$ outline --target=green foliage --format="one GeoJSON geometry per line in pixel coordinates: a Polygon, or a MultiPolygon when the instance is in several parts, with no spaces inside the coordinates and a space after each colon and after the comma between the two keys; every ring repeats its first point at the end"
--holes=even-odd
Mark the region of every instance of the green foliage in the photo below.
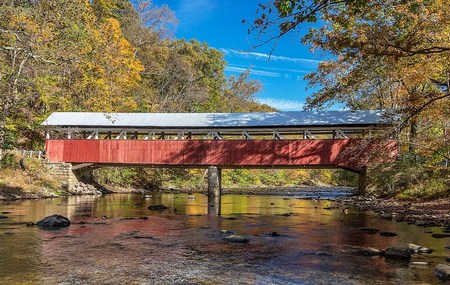
{"type": "Polygon", "coordinates": [[[339,185],[343,186],[354,187],[359,184],[358,183],[358,174],[345,170],[338,169],[333,172],[333,184],[339,185]]]}
{"type": "Polygon", "coordinates": [[[383,196],[396,196],[402,198],[435,198],[450,197],[450,169],[441,169],[435,165],[429,165],[427,160],[420,158],[415,155],[406,155],[392,164],[380,164],[369,172],[370,182],[372,186],[372,191],[376,194],[383,196]]]}
{"type": "Polygon", "coordinates": [[[0,161],[0,168],[4,169],[8,168],[9,169],[17,169],[19,165],[18,158],[14,153],[9,153],[10,152],[3,154],[3,155],[0,161]]]}

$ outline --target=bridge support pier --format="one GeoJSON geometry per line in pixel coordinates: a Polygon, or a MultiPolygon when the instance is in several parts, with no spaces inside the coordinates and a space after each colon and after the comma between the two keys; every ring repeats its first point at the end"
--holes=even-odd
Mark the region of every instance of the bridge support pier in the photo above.
{"type": "Polygon", "coordinates": [[[367,172],[366,168],[362,168],[358,173],[358,194],[362,195],[365,194],[367,185],[367,172]]]}
{"type": "Polygon", "coordinates": [[[221,215],[221,196],[222,192],[221,185],[221,169],[215,166],[209,166],[208,169],[208,215],[221,215]]]}

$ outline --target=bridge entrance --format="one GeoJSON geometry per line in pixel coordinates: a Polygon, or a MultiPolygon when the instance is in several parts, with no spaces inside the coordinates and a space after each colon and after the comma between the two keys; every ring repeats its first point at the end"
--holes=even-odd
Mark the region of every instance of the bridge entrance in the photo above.
{"type": "Polygon", "coordinates": [[[46,156],[49,161],[71,163],[74,169],[93,166],[185,167],[208,168],[209,202],[213,213],[220,214],[220,199],[221,193],[220,168],[342,168],[358,173],[360,177],[359,185],[360,191],[364,191],[366,170],[371,160],[375,149],[383,149],[386,153],[383,159],[395,157],[397,150],[395,141],[391,140],[380,141],[372,139],[376,131],[393,124],[383,111],[323,111],[319,112],[223,113],[54,113],[42,123],[46,130],[46,156]]]}

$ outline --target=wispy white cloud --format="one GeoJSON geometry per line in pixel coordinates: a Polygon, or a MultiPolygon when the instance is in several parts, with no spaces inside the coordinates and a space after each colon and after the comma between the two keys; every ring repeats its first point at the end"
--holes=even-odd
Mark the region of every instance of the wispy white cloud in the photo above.
{"type": "Polygon", "coordinates": [[[215,1],[205,0],[182,0],[179,4],[177,11],[177,16],[182,18],[184,21],[184,23],[189,22],[200,22],[204,18],[211,15],[213,10],[217,8],[219,2],[215,1]]]}
{"type": "Polygon", "coordinates": [[[242,58],[246,58],[259,60],[263,60],[268,61],[269,59],[275,61],[279,61],[297,63],[308,64],[312,65],[316,65],[321,62],[320,61],[311,59],[281,56],[265,54],[266,53],[248,52],[231,49],[220,48],[219,50],[223,52],[224,54],[228,55],[237,56],[242,58]]]}
{"type": "MultiPolygon", "coordinates": [[[[274,77],[276,78],[284,76],[283,74],[274,72],[270,72],[261,70],[255,70],[251,69],[250,72],[254,75],[268,77],[274,77]]],[[[241,73],[246,71],[249,69],[239,67],[231,66],[229,66],[229,65],[225,67],[226,72],[227,71],[241,73]]]]}
{"type": "MultiPolygon", "coordinates": [[[[309,73],[313,70],[297,69],[281,68],[277,67],[259,66],[254,65],[253,67],[258,69],[271,70],[281,72],[285,72],[300,73],[307,74],[305,73],[309,73]]],[[[233,64],[233,66],[237,67],[241,67],[245,68],[247,66],[245,65],[233,64]]],[[[298,77],[302,77],[302,75],[298,75],[298,77]]]]}
{"type": "Polygon", "coordinates": [[[274,98],[260,98],[262,99],[258,99],[259,103],[264,104],[266,104],[275,108],[282,111],[298,111],[302,109],[304,105],[302,102],[295,100],[282,99],[274,98]]]}

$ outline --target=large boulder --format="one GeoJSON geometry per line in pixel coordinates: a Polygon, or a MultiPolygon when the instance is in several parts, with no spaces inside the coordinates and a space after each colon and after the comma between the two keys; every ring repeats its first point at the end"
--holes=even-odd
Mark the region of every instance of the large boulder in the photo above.
{"type": "Polygon", "coordinates": [[[439,279],[444,280],[450,280],[450,265],[440,264],[439,264],[435,267],[434,271],[434,273],[439,279]]]}
{"type": "Polygon", "coordinates": [[[384,251],[385,257],[389,258],[398,259],[409,259],[411,258],[410,249],[408,246],[393,246],[395,247],[390,247],[388,248],[384,251]]]}
{"type": "Polygon", "coordinates": [[[37,226],[44,229],[57,229],[65,227],[68,227],[71,223],[69,219],[61,215],[54,214],[54,215],[49,216],[37,222],[37,226]]]}

